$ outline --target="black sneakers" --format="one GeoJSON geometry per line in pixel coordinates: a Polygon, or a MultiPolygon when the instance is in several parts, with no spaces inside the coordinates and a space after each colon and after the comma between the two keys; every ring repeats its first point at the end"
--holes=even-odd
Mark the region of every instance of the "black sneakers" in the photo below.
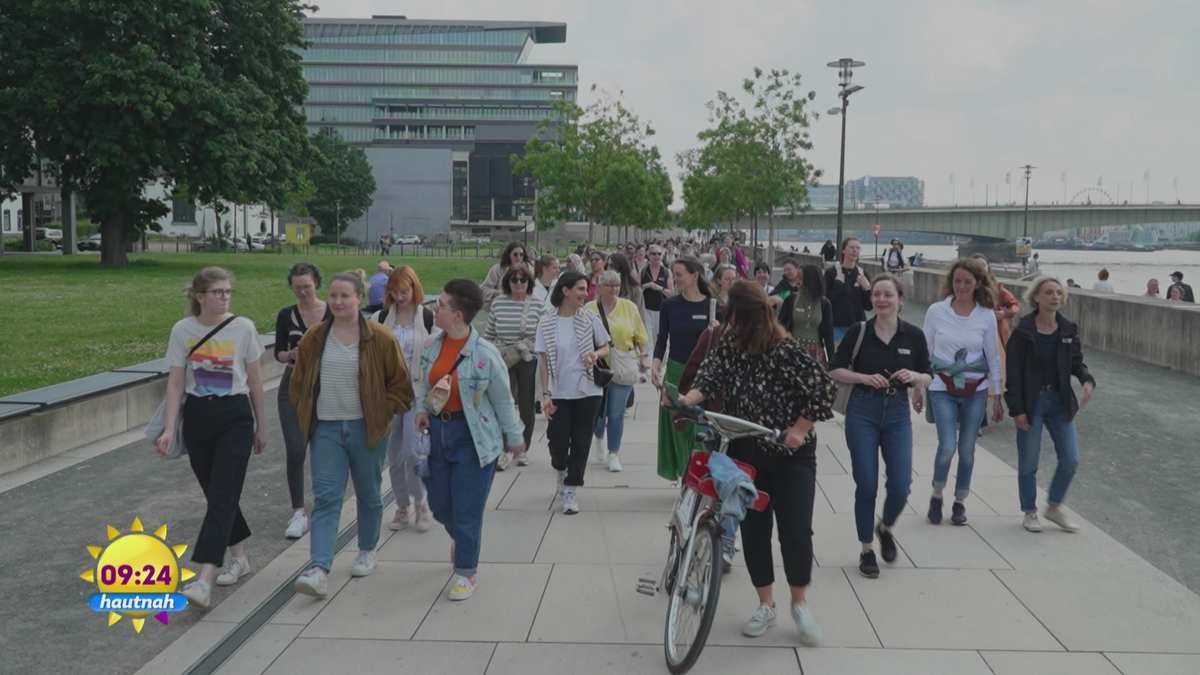
{"type": "Polygon", "coordinates": [[[890,530],[884,530],[881,523],[876,528],[876,534],[880,543],[880,554],[884,562],[889,563],[893,563],[897,557],[897,546],[893,535],[890,530]]]}
{"type": "Polygon", "coordinates": [[[943,498],[934,496],[930,500],[929,510],[927,516],[929,522],[936,525],[941,523],[943,518],[943,498]]]}
{"type": "Polygon", "coordinates": [[[874,551],[870,550],[861,553],[859,569],[861,574],[865,577],[870,578],[877,578],[880,572],[874,551]]]}
{"type": "Polygon", "coordinates": [[[958,526],[965,525],[967,522],[967,517],[964,503],[956,501],[952,506],[952,511],[951,524],[958,526]]]}

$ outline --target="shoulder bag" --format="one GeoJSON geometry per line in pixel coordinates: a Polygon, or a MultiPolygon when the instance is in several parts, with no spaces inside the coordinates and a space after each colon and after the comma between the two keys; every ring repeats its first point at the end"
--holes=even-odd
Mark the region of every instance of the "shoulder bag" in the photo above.
{"type": "MultiPolygon", "coordinates": [[[[854,384],[850,384],[838,382],[836,396],[832,407],[834,411],[844,416],[847,410],[851,395],[855,386],[854,384]]],[[[860,322],[860,331],[853,350],[851,360],[847,369],[853,372],[854,366],[854,362],[860,349],[865,333],[865,322],[860,322]]]]}
{"type": "MultiPolygon", "coordinates": [[[[523,359],[522,351],[519,346],[519,342],[503,347],[500,351],[505,366],[510,369],[521,362],[523,359]]],[[[527,296],[522,307],[522,313],[520,327],[520,335],[525,335],[531,299],[527,296]]]]}
{"type": "MultiPolygon", "coordinates": [[[[186,454],[187,450],[182,433],[183,415],[182,411],[183,402],[186,398],[186,392],[180,404],[180,409],[176,417],[172,444],[168,451],[166,459],[177,459],[186,454]]],[[[161,436],[165,429],[165,423],[166,399],[156,409],[144,432],[144,437],[153,442],[161,436]]],[[[191,348],[185,361],[185,371],[187,367],[186,363],[197,350],[235,319],[238,315],[233,315],[225,320],[206,335],[191,348]]]]}
{"type": "MultiPolygon", "coordinates": [[[[640,378],[638,359],[636,351],[626,351],[618,349],[610,338],[610,357],[612,376],[612,381],[619,385],[631,386],[637,383],[640,378]]],[[[602,300],[597,300],[597,306],[605,329],[611,337],[612,333],[604,308],[602,300]]]]}

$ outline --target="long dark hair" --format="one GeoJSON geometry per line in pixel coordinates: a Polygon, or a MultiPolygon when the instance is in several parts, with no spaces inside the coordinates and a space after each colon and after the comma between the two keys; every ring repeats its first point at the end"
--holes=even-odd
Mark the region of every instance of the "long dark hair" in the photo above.
{"type": "Polygon", "coordinates": [[[672,266],[683,266],[688,273],[697,275],[697,288],[701,294],[708,298],[713,298],[716,294],[711,284],[705,275],[706,269],[703,263],[696,256],[687,255],[678,257],[674,262],[672,266]]]}
{"type": "Polygon", "coordinates": [[[815,264],[804,264],[799,267],[800,278],[802,285],[801,294],[807,301],[816,305],[820,304],[822,298],[825,296],[824,275],[821,267],[815,264]]]}
{"type": "MultiPolygon", "coordinates": [[[[522,242],[513,241],[504,248],[499,262],[501,269],[506,270],[511,266],[511,255],[512,251],[518,248],[522,249],[527,254],[528,250],[522,242]]],[[[526,257],[525,263],[529,263],[529,261],[526,257]]]]}
{"type": "Polygon", "coordinates": [[[621,281],[620,297],[629,298],[633,288],[638,285],[635,281],[632,274],[632,266],[627,255],[622,253],[616,253],[609,257],[609,268],[619,274],[621,281]]]}

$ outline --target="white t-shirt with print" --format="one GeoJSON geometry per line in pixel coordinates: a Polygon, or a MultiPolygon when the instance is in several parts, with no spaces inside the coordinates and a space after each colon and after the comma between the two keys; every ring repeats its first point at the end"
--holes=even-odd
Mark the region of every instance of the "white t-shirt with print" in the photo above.
{"type": "Polygon", "coordinates": [[[167,366],[185,368],[186,376],[185,393],[198,396],[225,396],[249,394],[246,364],[259,361],[264,351],[261,340],[254,323],[245,317],[237,317],[188,357],[189,350],[216,326],[202,324],[195,316],[182,319],[173,326],[166,356],[167,366]]]}

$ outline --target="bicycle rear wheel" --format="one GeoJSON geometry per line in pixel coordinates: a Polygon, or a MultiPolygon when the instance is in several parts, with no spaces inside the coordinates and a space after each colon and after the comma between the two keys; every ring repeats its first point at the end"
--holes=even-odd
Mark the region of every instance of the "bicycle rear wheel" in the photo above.
{"type": "Polygon", "coordinates": [[[679,570],[687,566],[686,576],[678,575],[669,600],[665,634],[665,655],[670,672],[676,675],[688,672],[698,659],[704,647],[715,616],[721,583],[721,532],[711,521],[694,532],[690,556],[680,555],[679,570]]]}

